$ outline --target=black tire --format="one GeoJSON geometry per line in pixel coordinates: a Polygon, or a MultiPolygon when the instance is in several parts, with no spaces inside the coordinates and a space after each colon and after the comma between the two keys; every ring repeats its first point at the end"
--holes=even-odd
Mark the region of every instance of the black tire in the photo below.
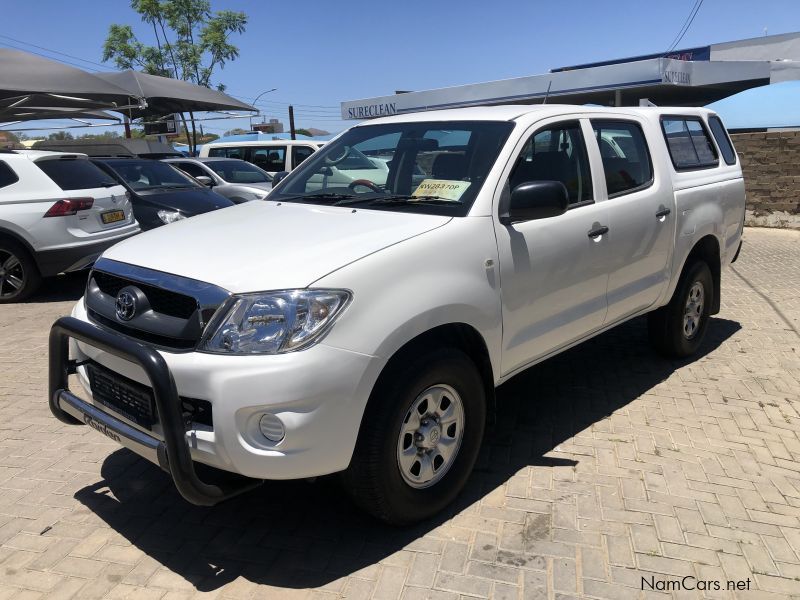
{"type": "Polygon", "coordinates": [[[0,304],[24,301],[40,287],[42,279],[37,266],[27,249],[17,242],[6,238],[0,238],[0,304]]]}
{"type": "Polygon", "coordinates": [[[650,340],[655,349],[664,356],[678,358],[688,357],[696,352],[702,343],[708,326],[710,311],[715,292],[713,278],[709,267],[705,261],[695,260],[685,266],[670,303],[648,315],[648,331],[650,340]],[[700,286],[703,294],[701,303],[693,302],[691,314],[696,318],[685,321],[686,312],[690,307],[690,294],[696,294],[696,286],[700,286]]]}
{"type": "Polygon", "coordinates": [[[344,485],[354,500],[361,508],[387,523],[398,525],[413,523],[434,515],[453,501],[464,486],[474,466],[483,437],[486,417],[486,402],[483,382],[473,361],[458,349],[445,348],[414,357],[383,376],[373,391],[362,421],[361,430],[350,466],[343,476],[344,485]],[[451,387],[459,397],[463,412],[463,431],[459,448],[452,457],[447,468],[436,482],[425,488],[413,487],[404,479],[398,457],[401,429],[407,423],[406,418],[410,410],[424,391],[441,384],[451,387]]]}

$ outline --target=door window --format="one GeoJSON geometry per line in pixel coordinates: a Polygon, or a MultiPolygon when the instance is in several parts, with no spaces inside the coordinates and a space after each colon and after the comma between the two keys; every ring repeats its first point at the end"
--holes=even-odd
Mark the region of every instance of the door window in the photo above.
{"type": "Polygon", "coordinates": [[[608,196],[613,197],[648,187],[653,182],[653,170],[646,139],[639,125],[631,122],[593,119],[591,122],[595,136],[599,146],[603,164],[608,196]]]}
{"type": "Polygon", "coordinates": [[[540,130],[529,138],[522,150],[509,179],[510,191],[525,182],[551,180],[560,181],[565,185],[569,194],[570,205],[591,201],[593,197],[591,174],[585,144],[580,125],[577,121],[565,122],[540,130]]]}
{"type": "Polygon", "coordinates": [[[285,171],[286,146],[271,146],[269,147],[251,148],[251,152],[248,161],[266,171],[273,172],[285,171]]]}
{"type": "Polygon", "coordinates": [[[313,148],[306,146],[292,146],[292,165],[294,169],[300,164],[314,152],[313,148]]]}

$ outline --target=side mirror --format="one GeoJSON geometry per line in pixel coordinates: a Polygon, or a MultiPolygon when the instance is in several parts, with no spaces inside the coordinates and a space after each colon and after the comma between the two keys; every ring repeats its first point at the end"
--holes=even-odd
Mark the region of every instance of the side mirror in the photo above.
{"type": "Polygon", "coordinates": [[[569,197],[567,189],[561,181],[528,181],[519,185],[511,192],[507,207],[501,207],[499,219],[505,226],[517,222],[546,218],[560,215],[566,212],[569,202],[569,197]]]}
{"type": "Polygon", "coordinates": [[[272,183],[273,188],[285,178],[289,173],[288,171],[282,171],[278,172],[273,176],[272,183]]]}
{"type": "Polygon", "coordinates": [[[200,183],[204,185],[209,187],[213,187],[214,186],[214,182],[211,177],[202,175],[201,176],[197,176],[195,179],[200,183]]]}

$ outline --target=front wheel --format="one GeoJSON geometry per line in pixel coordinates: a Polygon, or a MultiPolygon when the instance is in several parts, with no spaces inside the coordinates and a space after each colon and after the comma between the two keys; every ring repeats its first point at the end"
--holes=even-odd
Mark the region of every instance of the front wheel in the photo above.
{"type": "Polygon", "coordinates": [[[461,351],[454,349],[443,349],[419,356],[400,368],[395,369],[376,386],[365,412],[355,452],[349,468],[343,476],[345,485],[357,504],[380,519],[393,524],[405,524],[428,518],[441,510],[452,501],[463,487],[475,463],[484,433],[486,406],[483,382],[473,361],[461,351]]]}
{"type": "Polygon", "coordinates": [[[672,298],[669,304],[651,313],[648,317],[648,327],[650,340],[657,351],[666,356],[682,358],[694,354],[699,348],[707,331],[711,303],[715,293],[712,274],[707,263],[703,261],[694,261],[685,267],[672,298]]]}

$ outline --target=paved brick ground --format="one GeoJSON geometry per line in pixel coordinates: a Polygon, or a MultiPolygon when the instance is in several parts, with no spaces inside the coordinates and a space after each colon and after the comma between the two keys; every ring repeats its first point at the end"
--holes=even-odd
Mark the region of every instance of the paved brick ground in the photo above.
{"type": "Polygon", "coordinates": [[[633,322],[529,371],[500,390],[500,419],[462,501],[437,521],[401,531],[383,527],[353,510],[334,481],[272,483],[243,498],[209,510],[184,504],[161,472],[87,428],[60,425],[46,409],[46,335],[52,319],[67,312],[83,286],[79,278],[62,279],[33,302],[0,310],[0,598],[185,598],[197,596],[236,598],[508,598],[630,598],[668,595],[642,589],[642,577],[657,586],[686,575],[722,583],[723,590],[674,592],[679,598],[800,598],[800,232],[747,230],[744,254],[724,279],[723,310],[714,321],[702,356],[693,362],[665,362],[649,352],[642,321],[633,322]],[[727,580],[749,581],[750,591],[725,591],[727,580]]]}

